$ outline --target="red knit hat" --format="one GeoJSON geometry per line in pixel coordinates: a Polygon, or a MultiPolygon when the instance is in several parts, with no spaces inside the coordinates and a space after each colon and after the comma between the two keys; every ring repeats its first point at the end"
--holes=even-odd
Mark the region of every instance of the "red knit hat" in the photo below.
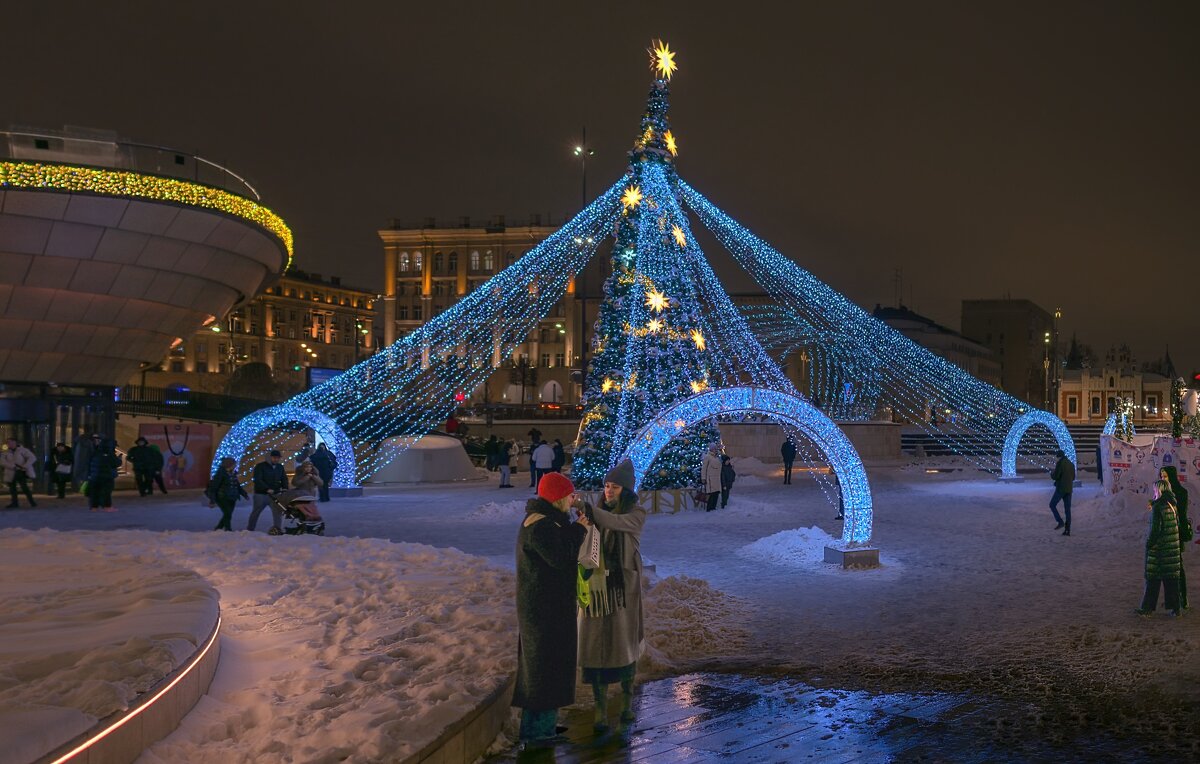
{"type": "Polygon", "coordinates": [[[538,485],[538,497],[552,503],[571,495],[575,490],[571,481],[560,473],[554,472],[549,472],[542,477],[538,485]]]}

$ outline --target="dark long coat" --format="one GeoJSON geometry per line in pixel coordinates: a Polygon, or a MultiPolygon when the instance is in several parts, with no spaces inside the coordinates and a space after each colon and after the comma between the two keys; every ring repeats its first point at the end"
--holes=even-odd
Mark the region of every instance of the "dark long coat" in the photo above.
{"type": "Polygon", "coordinates": [[[1170,492],[1166,492],[1152,502],[1150,528],[1146,541],[1145,566],[1145,578],[1150,579],[1175,579],[1179,578],[1182,565],[1177,514],[1174,505],[1174,495],[1170,492]]]}
{"type": "Polygon", "coordinates": [[[525,520],[518,535],[516,550],[517,587],[517,609],[519,628],[517,677],[512,705],[533,710],[552,710],[574,703],[577,640],[576,627],[576,581],[578,552],[587,531],[582,525],[571,523],[568,516],[543,499],[535,498],[528,501],[525,520]]]}

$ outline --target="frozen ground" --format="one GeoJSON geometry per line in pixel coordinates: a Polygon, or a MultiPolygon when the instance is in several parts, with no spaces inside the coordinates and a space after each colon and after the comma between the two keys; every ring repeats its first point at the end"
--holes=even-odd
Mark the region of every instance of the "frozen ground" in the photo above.
{"type": "MultiPolygon", "coordinates": [[[[714,667],[751,673],[780,673],[827,686],[894,691],[955,691],[1034,704],[1035,711],[996,722],[997,734],[1075,738],[1097,728],[1115,734],[1152,735],[1157,745],[1200,753],[1196,711],[1200,697],[1200,616],[1139,618],[1132,613],[1141,595],[1143,542],[1147,519],[1143,500],[1101,497],[1093,474],[1076,493],[1072,537],[1060,536],[1046,507],[1051,483],[1040,475],[1018,484],[1001,483],[973,469],[927,475],[924,463],[870,471],[875,502],[875,536],[885,566],[869,571],[840,571],[818,562],[820,545],[841,531],[816,485],[805,479],[784,487],[773,474],[751,475],[742,467],[727,510],[652,517],[641,545],[663,581],[652,595],[650,650],[645,667],[658,674],[714,667]]],[[[522,473],[511,490],[497,490],[496,483],[372,489],[364,497],[322,505],[330,533],[456,548],[511,570],[515,528],[529,490],[522,473]]],[[[205,530],[216,522],[215,512],[198,506],[195,496],[146,499],[121,495],[115,515],[91,515],[77,505],[0,513],[0,526],[205,530]]],[[[224,657],[214,700],[231,719],[238,703],[261,695],[238,695],[241,678],[226,674],[224,657]]],[[[286,550],[339,541],[259,536],[256,543],[286,550]]],[[[239,548],[246,534],[203,534],[219,546],[239,548]]],[[[494,636],[497,660],[511,660],[513,636],[494,636]]],[[[221,590],[223,609],[231,596],[217,571],[195,567],[221,590]]],[[[186,546],[195,534],[172,534],[158,542],[166,547],[186,546]]],[[[281,660],[275,671],[302,671],[312,660],[281,660]]],[[[167,744],[201,734],[192,719],[167,744]]],[[[259,606],[259,620],[279,609],[266,599],[259,606]]],[[[384,586],[372,573],[360,591],[384,586]]],[[[1192,568],[1200,547],[1192,545],[1184,560],[1192,568]]],[[[245,732],[232,727],[221,732],[232,740],[245,732]]],[[[430,560],[454,560],[456,556],[441,551],[430,560]]],[[[243,524],[247,511],[243,504],[234,519],[243,524]]],[[[329,582],[343,581],[350,563],[329,582]]],[[[345,648],[333,645],[324,661],[345,648]]]]}

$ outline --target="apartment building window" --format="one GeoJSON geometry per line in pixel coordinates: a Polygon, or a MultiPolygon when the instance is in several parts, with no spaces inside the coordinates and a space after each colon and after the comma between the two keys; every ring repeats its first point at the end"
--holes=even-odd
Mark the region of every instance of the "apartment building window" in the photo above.
{"type": "Polygon", "coordinates": [[[218,346],[218,355],[222,357],[226,356],[227,352],[227,345],[224,343],[219,343],[218,346]]]}
{"type": "Polygon", "coordinates": [[[478,271],[480,268],[480,254],[477,250],[473,250],[470,254],[469,266],[471,271],[478,271]]]}
{"type": "Polygon", "coordinates": [[[494,261],[493,254],[491,250],[487,250],[484,255],[483,262],[483,266],[485,270],[490,271],[494,269],[494,261]]]}
{"type": "Polygon", "coordinates": [[[250,322],[249,333],[253,335],[259,335],[259,325],[257,321],[250,322]]]}
{"type": "Polygon", "coordinates": [[[205,359],[201,359],[196,361],[196,371],[202,373],[207,373],[209,369],[208,365],[208,361],[205,359]]]}
{"type": "Polygon", "coordinates": [[[448,257],[448,271],[451,273],[457,273],[457,267],[458,257],[456,252],[451,252],[448,257]]]}
{"type": "Polygon", "coordinates": [[[398,270],[401,272],[408,272],[410,269],[410,257],[408,252],[400,252],[398,259],[398,270]]]}
{"type": "Polygon", "coordinates": [[[1093,396],[1091,400],[1091,413],[1097,415],[1101,413],[1101,398],[1097,396],[1093,396]]]}
{"type": "Polygon", "coordinates": [[[515,257],[514,253],[510,252],[506,256],[506,261],[507,265],[512,265],[515,261],[515,257]]]}
{"type": "Polygon", "coordinates": [[[556,353],[554,357],[554,366],[559,367],[564,366],[564,353],[556,353]]]}
{"type": "Polygon", "coordinates": [[[413,307],[412,315],[413,320],[422,320],[422,308],[419,304],[413,307]]]}
{"type": "Polygon", "coordinates": [[[413,270],[417,272],[421,272],[423,268],[423,252],[418,251],[413,254],[413,270]]]}
{"type": "Polygon", "coordinates": [[[397,308],[397,320],[407,320],[408,316],[408,306],[404,305],[398,305],[397,308]]]}
{"type": "Polygon", "coordinates": [[[1067,404],[1068,414],[1073,416],[1078,414],[1078,398],[1075,396],[1067,396],[1067,404]]]}
{"type": "Polygon", "coordinates": [[[550,363],[550,353],[541,353],[541,366],[545,367],[549,367],[550,363]]]}
{"type": "Polygon", "coordinates": [[[443,256],[441,252],[437,252],[434,254],[433,265],[433,271],[436,275],[442,273],[443,269],[443,256]]]}
{"type": "Polygon", "coordinates": [[[1146,406],[1149,413],[1154,414],[1158,413],[1158,399],[1157,395],[1147,395],[1145,398],[1146,406]]]}
{"type": "Polygon", "coordinates": [[[288,327],[288,339],[296,339],[296,329],[293,327],[288,327]]]}
{"type": "Polygon", "coordinates": [[[171,371],[174,372],[179,373],[184,371],[184,365],[183,361],[179,360],[173,360],[171,363],[171,371]]]}

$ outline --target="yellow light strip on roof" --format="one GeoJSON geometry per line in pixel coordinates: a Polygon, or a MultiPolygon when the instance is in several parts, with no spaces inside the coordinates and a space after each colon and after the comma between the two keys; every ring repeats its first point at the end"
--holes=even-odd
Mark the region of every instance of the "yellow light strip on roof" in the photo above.
{"type": "Polygon", "coordinates": [[[215,210],[246,219],[262,227],[274,235],[285,245],[289,267],[293,256],[293,234],[281,218],[262,205],[232,193],[212,187],[176,179],[126,171],[68,165],[0,161],[0,188],[80,192],[164,201],[215,210]]]}

